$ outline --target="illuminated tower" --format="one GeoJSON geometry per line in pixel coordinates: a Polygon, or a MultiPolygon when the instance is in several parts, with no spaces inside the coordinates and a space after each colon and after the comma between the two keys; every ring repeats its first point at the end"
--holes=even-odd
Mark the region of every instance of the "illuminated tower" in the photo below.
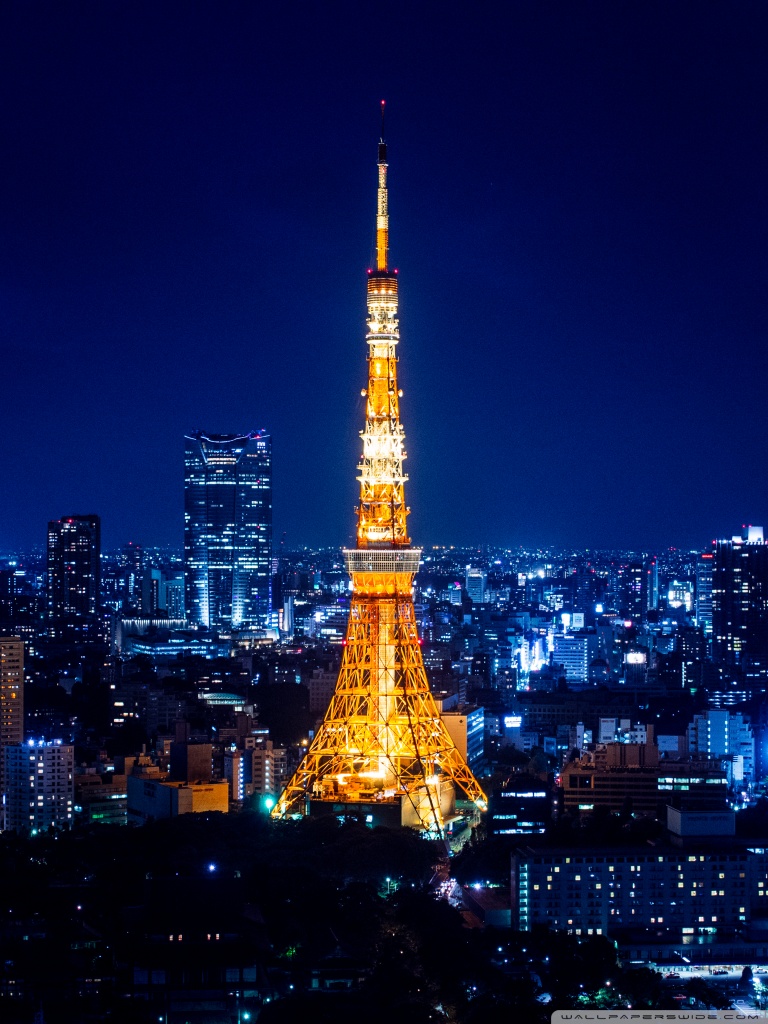
{"type": "Polygon", "coordinates": [[[306,755],[276,804],[272,815],[361,813],[369,822],[404,824],[441,835],[445,819],[455,811],[456,785],[479,807],[485,810],[485,796],[443,724],[427,682],[416,625],[411,585],[422,553],[409,542],[404,494],[404,432],[400,422],[397,378],[398,312],[398,278],[388,267],[387,153],[383,137],[378,146],[378,190],[375,270],[369,271],[367,293],[368,388],[361,393],[367,398],[359,468],[360,502],[357,511],[357,547],[345,551],[346,567],[352,579],[353,595],[339,679],[323,722],[306,755]]]}

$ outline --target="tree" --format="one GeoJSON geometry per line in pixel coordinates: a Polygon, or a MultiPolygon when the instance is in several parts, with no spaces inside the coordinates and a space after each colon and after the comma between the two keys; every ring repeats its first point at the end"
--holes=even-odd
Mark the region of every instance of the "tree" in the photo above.
{"type": "Polygon", "coordinates": [[[662,978],[658,972],[650,968],[642,967],[623,971],[617,983],[622,995],[626,997],[633,1009],[648,1008],[660,1008],[667,1004],[663,994],[662,978]]]}
{"type": "Polygon", "coordinates": [[[731,1007],[731,1001],[718,987],[700,978],[693,978],[685,983],[684,988],[685,993],[706,1008],[727,1009],[731,1007]]]}

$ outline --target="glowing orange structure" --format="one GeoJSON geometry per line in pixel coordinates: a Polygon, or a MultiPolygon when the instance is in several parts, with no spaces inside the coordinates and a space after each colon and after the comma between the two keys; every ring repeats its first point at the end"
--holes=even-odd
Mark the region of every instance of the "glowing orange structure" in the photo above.
{"type": "Polygon", "coordinates": [[[377,267],[368,276],[368,383],[362,457],[359,467],[360,503],[357,512],[357,547],[343,552],[354,588],[343,656],[335,692],[317,735],[272,812],[277,817],[309,813],[362,813],[373,822],[399,823],[442,835],[445,821],[455,810],[456,785],[480,808],[485,810],[486,798],[444,725],[428,685],[416,625],[412,586],[422,551],[410,545],[404,491],[404,432],[400,422],[396,348],[399,341],[397,274],[388,268],[387,152],[383,137],[378,146],[377,267]]]}

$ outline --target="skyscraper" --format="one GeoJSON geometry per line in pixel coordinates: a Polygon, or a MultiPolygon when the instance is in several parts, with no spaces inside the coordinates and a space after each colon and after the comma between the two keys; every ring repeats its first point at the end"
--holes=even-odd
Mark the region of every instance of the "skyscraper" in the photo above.
{"type": "Polygon", "coordinates": [[[49,635],[55,639],[67,640],[92,639],[98,636],[101,580],[100,551],[100,517],[92,514],[70,516],[48,523],[47,567],[48,571],[48,609],[49,635]]]}
{"type": "Polygon", "coordinates": [[[4,755],[5,747],[22,743],[24,732],[24,650],[23,641],[17,637],[0,637],[0,796],[3,806],[0,810],[0,827],[3,827],[3,818],[5,786],[4,755]]]}
{"type": "Polygon", "coordinates": [[[619,595],[619,612],[634,621],[639,622],[643,620],[647,605],[646,588],[647,582],[642,563],[638,562],[632,562],[620,570],[621,578],[621,587],[619,595]]]}
{"type": "Polygon", "coordinates": [[[768,547],[764,540],[762,527],[749,526],[744,535],[715,542],[711,589],[713,654],[714,660],[723,665],[745,669],[753,662],[765,666],[768,659],[768,547]]]}
{"type": "Polygon", "coordinates": [[[712,635],[712,591],[714,556],[712,552],[703,552],[698,555],[696,566],[696,594],[695,601],[696,623],[703,631],[708,640],[712,635]]]}
{"type": "Polygon", "coordinates": [[[467,593],[472,602],[480,604],[485,603],[486,597],[487,573],[481,569],[467,565],[465,572],[465,584],[467,593]]]}
{"type": "Polygon", "coordinates": [[[265,626],[271,609],[271,556],[272,534],[271,438],[262,432],[243,434],[207,434],[199,432],[185,437],[185,602],[188,621],[202,627],[221,630],[265,626]]]}
{"type": "Polygon", "coordinates": [[[486,808],[485,796],[441,718],[427,680],[418,634],[412,589],[422,550],[412,547],[408,534],[404,486],[404,431],[400,422],[396,356],[399,341],[397,273],[388,268],[387,148],[382,138],[378,148],[377,267],[368,275],[368,383],[359,475],[360,497],[357,513],[357,546],[344,552],[353,592],[341,666],[333,698],[309,750],[277,802],[272,815],[349,813],[362,815],[369,823],[407,825],[435,834],[442,834],[446,820],[454,813],[457,786],[480,808],[486,808]]]}

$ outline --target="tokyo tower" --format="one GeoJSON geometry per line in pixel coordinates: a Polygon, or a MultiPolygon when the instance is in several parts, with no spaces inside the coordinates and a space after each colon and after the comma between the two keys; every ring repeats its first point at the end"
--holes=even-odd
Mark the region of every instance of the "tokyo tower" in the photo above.
{"type": "Polygon", "coordinates": [[[378,148],[378,182],[376,236],[376,269],[368,272],[367,293],[368,387],[362,394],[367,399],[359,469],[360,499],[357,511],[357,546],[344,551],[345,563],[352,580],[352,598],[343,656],[335,691],[323,721],[304,758],[271,812],[276,817],[308,814],[358,814],[372,824],[405,825],[442,836],[445,822],[454,814],[457,786],[479,809],[486,809],[486,797],[443,723],[428,684],[416,624],[412,587],[422,551],[410,545],[404,490],[404,431],[400,422],[396,351],[399,341],[397,272],[388,268],[388,228],[387,147],[384,141],[382,104],[382,135],[378,148]]]}

